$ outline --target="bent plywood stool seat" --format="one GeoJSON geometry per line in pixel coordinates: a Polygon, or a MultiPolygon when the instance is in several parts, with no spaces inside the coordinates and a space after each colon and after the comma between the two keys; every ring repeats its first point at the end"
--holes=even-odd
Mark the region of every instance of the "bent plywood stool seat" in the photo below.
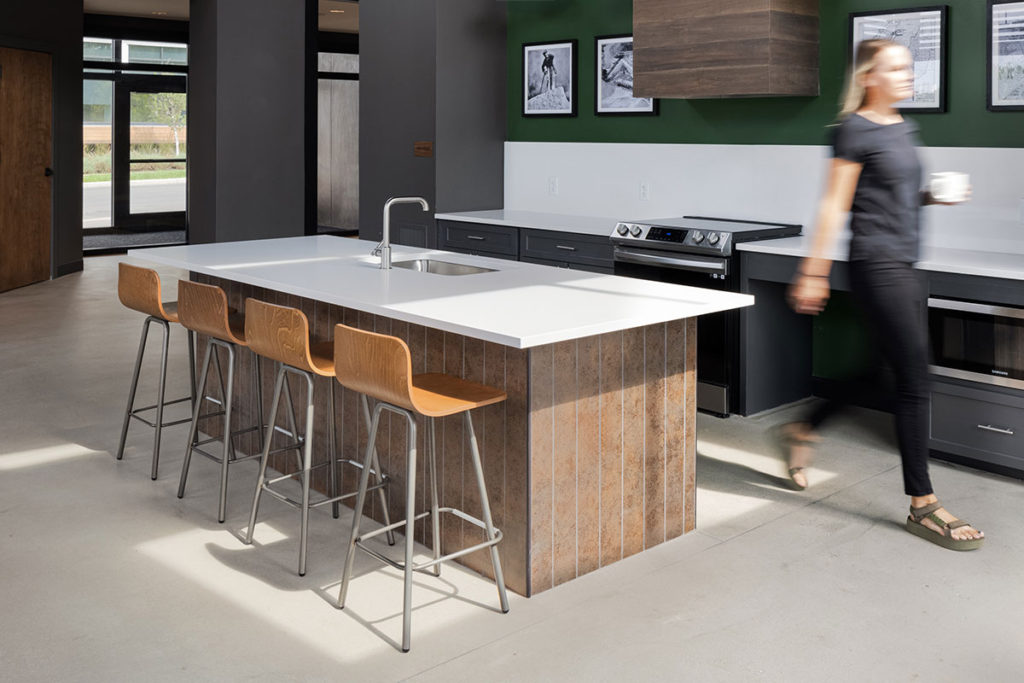
{"type": "Polygon", "coordinates": [[[231,432],[236,360],[235,348],[247,346],[244,329],[244,316],[232,312],[228,305],[226,294],[221,287],[180,279],[178,286],[178,314],[182,325],[194,333],[207,335],[208,341],[200,372],[200,383],[192,415],[189,435],[178,488],[178,498],[183,498],[192,454],[196,452],[220,464],[221,470],[218,522],[224,523],[226,514],[228,468],[230,464],[258,457],[258,453],[253,455],[238,457],[232,443],[234,437],[253,431],[258,433],[262,452],[262,417],[263,413],[260,362],[254,357],[253,363],[257,404],[256,422],[253,426],[231,432]],[[200,420],[222,416],[222,453],[217,455],[204,451],[201,447],[218,439],[198,440],[198,428],[200,420]],[[212,361],[215,366],[220,390],[220,399],[208,394],[206,389],[212,361]],[[228,358],[227,382],[225,382],[218,349],[224,349],[228,358]],[[212,403],[220,408],[205,414],[200,413],[206,402],[212,403]]]}
{"type": "Polygon", "coordinates": [[[124,306],[147,315],[144,322],[129,392],[116,459],[123,459],[129,424],[133,418],[153,428],[155,432],[152,457],[151,478],[157,479],[161,437],[163,427],[187,423],[188,419],[163,422],[163,414],[165,406],[187,401],[194,402],[196,389],[193,336],[188,334],[189,359],[191,387],[190,396],[169,401],[165,400],[165,390],[169,344],[169,323],[179,323],[177,302],[162,302],[160,278],[155,270],[131,265],[123,262],[119,264],[118,283],[118,296],[124,306]],[[157,324],[163,329],[163,335],[157,401],[154,405],[138,408],[134,407],[139,378],[150,324],[157,324]],[[141,413],[156,409],[156,418],[152,421],[142,417],[141,413]]]}
{"type": "MultiPolygon", "coordinates": [[[[246,302],[245,339],[254,353],[278,362],[272,402],[262,449],[259,473],[245,543],[251,545],[261,496],[264,492],[300,510],[300,543],[298,573],[302,577],[306,571],[307,537],[309,509],[331,503],[335,519],[339,516],[339,501],[356,496],[355,491],[339,495],[337,481],[337,465],[341,463],[363,468],[361,463],[348,459],[338,459],[335,447],[335,432],[334,381],[329,383],[328,406],[330,417],[328,435],[328,462],[313,466],[312,461],[314,414],[314,376],[334,378],[334,346],[331,342],[311,343],[308,320],[302,311],[249,298],[246,302]],[[303,378],[306,386],[306,414],[304,435],[299,434],[290,388],[286,376],[290,374],[303,378]],[[290,450],[296,451],[298,470],[268,480],[266,475],[270,454],[290,450]],[[310,482],[312,469],[329,466],[329,494],[311,502],[310,482]],[[301,481],[301,500],[296,500],[274,488],[275,484],[296,477],[301,481]],[[282,393],[288,405],[286,413],[290,429],[286,431],[275,426],[282,393]],[[293,440],[281,447],[272,450],[272,437],[277,429],[293,440]]],[[[368,476],[372,471],[377,481],[369,490],[378,490],[380,503],[387,521],[386,499],[382,488],[389,482],[382,472],[375,451],[371,462],[363,472],[368,476]]],[[[369,410],[364,396],[362,408],[365,420],[369,425],[369,410]]],[[[389,532],[389,541],[393,544],[393,537],[389,532]]]]}
{"type": "Polygon", "coordinates": [[[376,399],[366,456],[367,467],[375,445],[381,412],[387,410],[405,418],[407,423],[406,520],[390,524],[386,519],[383,527],[361,536],[359,528],[368,480],[368,470],[364,468],[360,481],[337,607],[344,608],[356,547],[404,573],[404,597],[402,650],[408,652],[411,644],[411,606],[412,572],[433,568],[435,576],[440,574],[440,563],[489,547],[502,612],[508,612],[509,608],[497,547],[503,535],[493,524],[478,447],[470,413],[472,409],[505,401],[505,391],[449,375],[434,373],[413,375],[409,347],[399,338],[361,330],[338,324],[335,329],[335,374],[338,382],[347,388],[376,399]],[[472,461],[480,496],[483,520],[479,520],[458,509],[439,506],[437,490],[435,418],[460,414],[464,416],[465,432],[468,436],[472,461]],[[440,513],[450,513],[484,530],[487,534],[485,542],[440,555],[440,513]],[[428,467],[431,489],[431,510],[419,514],[415,511],[417,443],[416,414],[429,417],[428,467]],[[404,562],[395,561],[365,545],[363,541],[401,526],[405,526],[405,545],[404,562]],[[418,564],[413,563],[415,521],[428,516],[432,517],[433,560],[418,564]]]}

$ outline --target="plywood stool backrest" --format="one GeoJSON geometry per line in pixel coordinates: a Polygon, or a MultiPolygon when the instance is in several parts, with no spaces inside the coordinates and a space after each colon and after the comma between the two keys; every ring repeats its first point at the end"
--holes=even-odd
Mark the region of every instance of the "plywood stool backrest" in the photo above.
{"type": "Polygon", "coordinates": [[[311,357],[308,320],[301,310],[291,307],[275,305],[248,297],[246,301],[245,336],[249,347],[257,354],[299,369],[324,376],[333,376],[333,370],[326,373],[322,363],[315,363],[311,357]]]}
{"type": "Polygon", "coordinates": [[[178,322],[178,318],[175,310],[169,306],[170,310],[166,310],[161,299],[161,286],[159,276],[155,270],[131,265],[121,262],[119,266],[118,285],[118,296],[123,305],[134,310],[171,322],[178,322]]]}
{"type": "Polygon", "coordinates": [[[224,290],[218,286],[183,280],[179,280],[178,289],[178,314],[181,324],[187,328],[196,332],[239,345],[247,345],[244,331],[237,324],[233,326],[229,317],[230,310],[224,290]]]}
{"type": "Polygon", "coordinates": [[[417,411],[413,396],[411,357],[408,347],[404,341],[396,337],[357,329],[338,323],[335,327],[334,345],[335,375],[340,383],[352,390],[409,410],[417,411]]]}

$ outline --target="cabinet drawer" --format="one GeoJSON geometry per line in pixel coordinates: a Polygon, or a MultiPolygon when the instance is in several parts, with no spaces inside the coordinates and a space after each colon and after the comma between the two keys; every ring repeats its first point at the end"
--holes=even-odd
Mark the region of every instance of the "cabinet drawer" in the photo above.
{"type": "Polygon", "coordinates": [[[456,250],[469,253],[518,258],[518,228],[505,226],[449,221],[438,221],[439,233],[438,248],[445,250],[456,250]]]}
{"type": "Polygon", "coordinates": [[[613,248],[609,238],[554,231],[523,229],[520,232],[520,254],[524,261],[526,257],[609,269],[613,267],[613,248]]]}
{"type": "Polygon", "coordinates": [[[941,451],[947,446],[951,451],[1009,467],[1024,468],[1024,400],[1006,395],[953,387],[953,393],[947,393],[940,383],[932,393],[931,408],[931,447],[941,451]]]}
{"type": "Polygon", "coordinates": [[[609,266],[605,267],[574,263],[563,260],[542,259],[526,256],[522,256],[519,261],[561,268],[612,275],[614,271],[613,267],[609,266]]]}

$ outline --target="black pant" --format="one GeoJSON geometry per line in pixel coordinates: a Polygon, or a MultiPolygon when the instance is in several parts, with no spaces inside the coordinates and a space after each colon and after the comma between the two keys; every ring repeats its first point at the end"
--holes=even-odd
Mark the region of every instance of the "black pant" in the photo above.
{"type": "MultiPolygon", "coordinates": [[[[923,496],[933,493],[928,473],[928,445],[929,399],[927,313],[925,289],[918,273],[908,263],[873,261],[850,261],[849,266],[851,290],[862,311],[882,357],[890,367],[895,381],[895,398],[894,409],[899,448],[901,457],[905,492],[912,496],[923,496]]],[[[808,421],[815,430],[844,403],[847,399],[822,403],[810,416],[808,421]]],[[[859,384],[850,382],[851,389],[859,384]]]]}

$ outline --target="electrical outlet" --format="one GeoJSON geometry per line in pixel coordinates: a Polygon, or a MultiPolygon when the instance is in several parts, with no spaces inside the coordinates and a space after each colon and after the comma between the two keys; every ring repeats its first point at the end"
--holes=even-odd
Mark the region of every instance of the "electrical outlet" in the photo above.
{"type": "Polygon", "coordinates": [[[1024,199],[1021,198],[1019,208],[1019,218],[1022,225],[1024,225],[1024,199]]]}
{"type": "Polygon", "coordinates": [[[548,194],[553,196],[559,194],[559,180],[557,176],[550,176],[548,179],[548,194]]]}
{"type": "Polygon", "coordinates": [[[639,200],[646,201],[650,199],[650,188],[649,183],[645,182],[641,182],[639,186],[639,200]]]}

